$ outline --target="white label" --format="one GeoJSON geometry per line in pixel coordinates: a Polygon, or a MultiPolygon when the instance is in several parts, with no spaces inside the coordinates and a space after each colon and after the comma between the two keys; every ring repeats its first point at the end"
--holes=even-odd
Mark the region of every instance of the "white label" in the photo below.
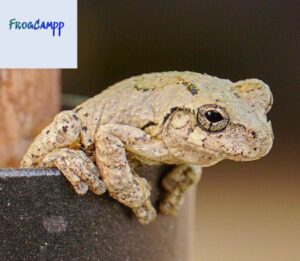
{"type": "Polygon", "coordinates": [[[0,68],[77,68],[77,0],[0,0],[0,68]]]}

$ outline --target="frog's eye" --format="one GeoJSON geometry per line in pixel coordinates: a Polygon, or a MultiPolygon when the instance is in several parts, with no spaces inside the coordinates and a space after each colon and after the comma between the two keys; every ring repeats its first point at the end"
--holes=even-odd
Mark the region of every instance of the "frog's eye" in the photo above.
{"type": "Polygon", "coordinates": [[[200,126],[207,131],[214,132],[220,131],[225,129],[227,126],[229,122],[229,117],[224,108],[214,104],[207,104],[200,107],[199,107],[197,115],[197,120],[200,126]]]}

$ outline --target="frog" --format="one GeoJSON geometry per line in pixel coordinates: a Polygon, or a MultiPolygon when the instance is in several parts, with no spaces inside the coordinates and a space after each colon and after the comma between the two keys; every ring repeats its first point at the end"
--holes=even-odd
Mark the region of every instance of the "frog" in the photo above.
{"type": "Polygon", "coordinates": [[[57,167],[70,183],[78,195],[85,195],[89,190],[98,196],[106,192],[114,199],[130,208],[141,224],[148,224],[157,218],[157,212],[168,215],[176,215],[184,202],[184,195],[188,189],[199,182],[204,167],[210,167],[223,160],[250,161],[259,159],[268,154],[271,149],[274,137],[270,120],[266,117],[273,104],[273,96],[269,86],[261,80],[251,78],[234,82],[230,80],[190,71],[171,71],[165,72],[146,73],[123,80],[112,85],[97,95],[87,100],[73,109],[63,111],[56,115],[51,123],[38,135],[30,146],[21,163],[20,168],[42,168],[57,167]],[[150,200],[151,186],[145,178],[138,175],[135,170],[138,165],[161,165],[159,164],[173,165],[172,170],[164,176],[161,182],[166,194],[159,204],[157,211],[150,200]]]}

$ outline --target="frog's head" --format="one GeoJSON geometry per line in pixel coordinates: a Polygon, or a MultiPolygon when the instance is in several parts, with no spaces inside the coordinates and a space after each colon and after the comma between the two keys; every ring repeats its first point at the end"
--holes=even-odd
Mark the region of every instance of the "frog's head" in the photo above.
{"type": "Polygon", "coordinates": [[[264,156],[270,151],[273,141],[273,134],[271,124],[267,119],[266,115],[272,105],[272,95],[269,88],[264,82],[254,79],[250,79],[234,83],[224,80],[222,84],[207,87],[203,89],[200,88],[198,94],[194,96],[192,104],[182,108],[174,108],[164,126],[163,139],[171,154],[184,162],[198,164],[205,166],[212,165],[223,159],[229,159],[239,161],[246,161],[259,159],[264,156]]]}

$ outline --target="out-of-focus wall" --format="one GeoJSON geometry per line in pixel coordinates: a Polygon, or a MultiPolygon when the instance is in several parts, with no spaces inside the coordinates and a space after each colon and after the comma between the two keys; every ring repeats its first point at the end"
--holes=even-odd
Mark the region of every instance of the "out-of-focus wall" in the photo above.
{"type": "Polygon", "coordinates": [[[300,240],[300,163],[299,159],[300,137],[299,104],[300,87],[300,36],[299,32],[300,16],[300,2],[296,0],[286,1],[275,0],[257,1],[240,1],[236,0],[222,1],[213,0],[195,1],[162,1],[156,0],[94,1],[79,1],[79,70],[63,70],[63,87],[65,92],[94,95],[110,84],[127,77],[146,72],[173,70],[191,70],[206,73],[233,80],[255,77],[262,79],[271,86],[275,101],[273,108],[269,114],[274,129],[275,139],[274,147],[269,155],[260,161],[243,163],[223,162],[211,168],[204,170],[204,175],[199,187],[197,215],[197,239],[195,243],[198,260],[211,261],[220,260],[300,260],[299,244],[300,240]]]}
{"type": "Polygon", "coordinates": [[[283,261],[287,260],[295,261],[300,260],[299,244],[300,240],[300,207],[299,146],[287,145],[282,152],[276,151],[276,147],[271,155],[259,161],[246,163],[224,162],[206,170],[201,183],[198,188],[197,229],[197,241],[195,242],[198,260],[211,261],[219,260],[238,261],[283,261]]]}

